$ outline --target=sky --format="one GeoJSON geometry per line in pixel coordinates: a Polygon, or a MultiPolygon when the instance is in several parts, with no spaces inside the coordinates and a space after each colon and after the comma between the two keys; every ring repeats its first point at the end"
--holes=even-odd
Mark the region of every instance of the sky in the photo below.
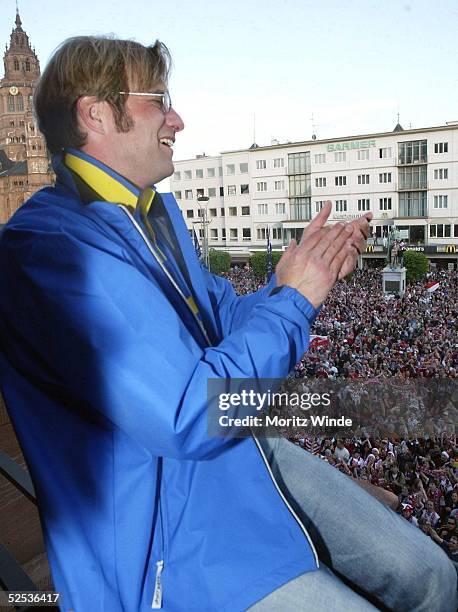
{"type": "MultiPolygon", "coordinates": [[[[24,28],[35,48],[43,68],[52,51],[65,38],[81,34],[113,34],[148,44],[158,38],[167,44],[172,54],[174,65],[170,85],[174,107],[184,120],[185,130],[177,136],[174,159],[188,159],[200,154],[215,155],[222,151],[247,148],[256,140],[258,145],[269,145],[274,138],[281,142],[307,140],[315,133],[321,138],[391,131],[397,122],[397,112],[404,128],[434,126],[458,120],[458,0],[234,0],[229,3],[222,1],[185,0],[112,2],[105,0],[19,0],[19,9],[24,28]]],[[[16,6],[15,0],[1,0],[0,42],[7,43],[14,23],[16,6]]]]}

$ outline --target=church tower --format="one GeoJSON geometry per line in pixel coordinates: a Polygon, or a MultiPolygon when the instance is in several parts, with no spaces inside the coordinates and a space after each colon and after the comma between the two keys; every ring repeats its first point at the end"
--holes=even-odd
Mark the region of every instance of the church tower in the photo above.
{"type": "Polygon", "coordinates": [[[0,81],[0,224],[5,222],[18,207],[33,193],[44,186],[52,183],[53,175],[49,168],[49,161],[44,139],[39,131],[33,112],[33,95],[40,73],[40,65],[35,50],[31,45],[27,33],[23,30],[19,10],[16,9],[15,26],[12,30],[9,42],[6,46],[4,54],[4,76],[0,81]]]}

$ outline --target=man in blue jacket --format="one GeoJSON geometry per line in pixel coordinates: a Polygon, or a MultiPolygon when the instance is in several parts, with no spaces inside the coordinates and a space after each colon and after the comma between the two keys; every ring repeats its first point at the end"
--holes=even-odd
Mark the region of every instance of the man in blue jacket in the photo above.
{"type": "Polygon", "coordinates": [[[308,347],[310,326],[334,282],[352,269],[369,229],[367,219],[325,228],[329,205],[309,225],[299,246],[293,243],[281,259],[273,283],[255,294],[238,299],[228,283],[200,268],[178,207],[170,194],[157,194],[153,185],[173,172],[172,145],[184,123],[172,107],[167,87],[170,59],[166,47],[158,42],[148,48],[134,42],[81,36],[64,43],[52,57],[39,83],[35,103],[41,129],[53,156],[57,185],[38,192],[14,215],[2,235],[0,247],[0,321],[2,390],[35,484],[55,587],[63,596],[62,609],[80,612],[162,610],[170,611],[223,610],[374,610],[374,604],[398,610],[453,610],[455,593],[451,566],[445,554],[335,470],[284,441],[209,437],[207,433],[207,383],[209,379],[285,377],[308,347]]]}

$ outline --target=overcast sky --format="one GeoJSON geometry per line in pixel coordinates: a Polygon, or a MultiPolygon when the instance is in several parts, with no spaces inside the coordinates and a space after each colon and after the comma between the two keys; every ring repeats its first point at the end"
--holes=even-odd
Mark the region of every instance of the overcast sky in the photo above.
{"type": "MultiPolygon", "coordinates": [[[[399,112],[402,126],[423,127],[458,120],[458,0],[319,0],[234,0],[230,2],[194,0],[170,0],[159,2],[140,0],[119,3],[106,0],[41,0],[18,0],[23,26],[35,47],[43,68],[53,49],[65,38],[79,34],[112,33],[148,44],[158,38],[169,46],[175,60],[170,89],[175,108],[182,115],[186,128],[178,138],[175,150],[175,159],[189,158],[204,152],[209,156],[225,150],[249,147],[253,142],[254,120],[256,115],[256,140],[259,145],[270,144],[273,137],[281,142],[309,139],[314,131],[321,138],[393,130],[399,112]]],[[[15,0],[1,0],[0,42],[8,42],[15,17],[15,0]]]]}

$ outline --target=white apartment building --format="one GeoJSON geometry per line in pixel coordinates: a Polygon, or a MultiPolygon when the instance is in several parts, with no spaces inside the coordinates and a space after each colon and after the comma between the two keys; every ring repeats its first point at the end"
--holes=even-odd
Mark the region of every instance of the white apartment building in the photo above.
{"type": "Polygon", "coordinates": [[[214,157],[198,156],[194,159],[176,161],[171,186],[190,230],[194,229],[199,237],[203,238],[202,209],[207,208],[209,246],[227,250],[235,255],[265,248],[268,227],[274,249],[284,248],[292,238],[300,238],[303,230],[320,209],[325,200],[331,200],[333,205],[330,221],[349,220],[370,210],[373,214],[373,238],[370,242],[365,258],[384,257],[383,237],[394,224],[407,244],[425,252],[431,260],[441,259],[456,263],[458,255],[458,122],[450,122],[443,126],[404,130],[398,124],[393,132],[282,144],[224,152],[214,157]]]}

